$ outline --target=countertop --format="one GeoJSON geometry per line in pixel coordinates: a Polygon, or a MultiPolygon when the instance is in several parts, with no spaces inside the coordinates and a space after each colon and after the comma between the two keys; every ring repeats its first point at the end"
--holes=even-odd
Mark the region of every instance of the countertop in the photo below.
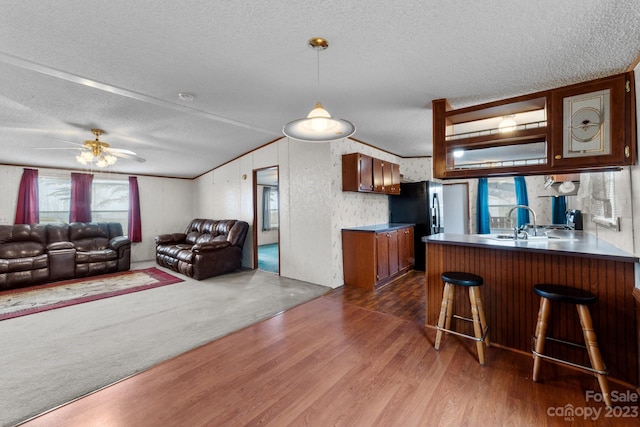
{"type": "Polygon", "coordinates": [[[395,230],[403,228],[415,226],[415,224],[407,223],[382,223],[384,224],[379,224],[347,228],[343,228],[343,230],[355,231],[376,232],[388,231],[395,230]]]}
{"type": "Polygon", "coordinates": [[[426,243],[447,244],[466,246],[485,247],[491,249],[544,252],[548,253],[604,259],[609,259],[627,262],[638,262],[638,257],[592,235],[581,231],[569,231],[555,230],[547,234],[553,239],[545,240],[499,240],[495,239],[496,234],[460,234],[444,233],[422,237],[422,241],[426,243]],[[554,240],[553,237],[557,237],[562,240],[554,240]]]}

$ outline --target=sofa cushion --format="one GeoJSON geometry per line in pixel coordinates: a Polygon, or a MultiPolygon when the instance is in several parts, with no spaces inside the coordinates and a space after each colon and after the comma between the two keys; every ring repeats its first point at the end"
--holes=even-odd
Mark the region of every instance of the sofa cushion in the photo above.
{"type": "Polygon", "coordinates": [[[0,258],[13,259],[38,256],[45,252],[45,245],[35,242],[26,241],[24,242],[13,242],[0,245],[0,258]]]}
{"type": "Polygon", "coordinates": [[[69,224],[47,224],[46,227],[47,240],[48,244],[52,244],[62,242],[69,242],[69,224]]]}
{"type": "Polygon", "coordinates": [[[69,226],[69,236],[70,240],[75,246],[78,251],[99,251],[108,248],[109,242],[109,229],[107,224],[103,223],[71,223],[69,226]]]}
{"type": "Polygon", "coordinates": [[[157,254],[166,255],[172,257],[177,257],[178,253],[184,250],[191,250],[192,245],[188,244],[179,244],[175,245],[160,245],[156,247],[157,254]]]}
{"type": "Polygon", "coordinates": [[[46,228],[42,225],[33,225],[19,224],[17,225],[4,225],[0,226],[0,258],[4,258],[11,259],[25,257],[34,257],[45,253],[46,247],[46,228]]]}
{"type": "Polygon", "coordinates": [[[44,269],[48,268],[48,255],[42,253],[42,255],[11,259],[0,259],[0,273],[8,273],[33,270],[44,269]]]}
{"type": "Polygon", "coordinates": [[[117,260],[117,252],[110,249],[103,249],[105,250],[85,251],[78,251],[75,258],[76,264],[92,263],[103,262],[113,260],[117,260]]]}

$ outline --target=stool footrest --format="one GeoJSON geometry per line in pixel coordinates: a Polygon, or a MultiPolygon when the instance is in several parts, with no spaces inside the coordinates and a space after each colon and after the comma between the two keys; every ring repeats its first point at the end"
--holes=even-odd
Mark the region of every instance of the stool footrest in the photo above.
{"type": "MultiPolygon", "coordinates": [[[[581,344],[568,341],[551,337],[545,336],[545,340],[561,343],[570,346],[586,350],[587,348],[586,346],[581,344]]],[[[532,346],[534,345],[535,341],[535,337],[532,337],[532,346]]]]}
{"type": "MultiPolygon", "coordinates": [[[[535,349],[535,343],[536,339],[534,335],[532,338],[532,351],[533,355],[538,357],[556,362],[562,364],[574,367],[575,368],[601,375],[608,375],[608,370],[598,370],[591,367],[583,365],[551,356],[536,352],[535,349]]],[[[545,337],[545,339],[562,343],[577,347],[584,348],[584,346],[577,344],[549,337],[545,337]]]]}
{"type": "MultiPolygon", "coordinates": [[[[479,342],[485,341],[487,335],[489,330],[489,326],[486,327],[483,333],[482,337],[479,338],[472,335],[467,334],[463,333],[453,330],[444,328],[445,327],[440,327],[436,324],[436,330],[440,330],[449,333],[460,336],[479,342]]],[[[470,322],[474,322],[472,319],[460,316],[454,315],[453,317],[458,319],[463,320],[470,322]]]]}

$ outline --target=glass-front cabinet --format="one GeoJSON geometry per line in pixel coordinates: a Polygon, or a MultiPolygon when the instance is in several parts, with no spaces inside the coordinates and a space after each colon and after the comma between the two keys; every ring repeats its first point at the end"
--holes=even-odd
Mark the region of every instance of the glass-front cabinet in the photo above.
{"type": "Polygon", "coordinates": [[[433,100],[433,151],[434,177],[442,179],[508,175],[568,173],[588,169],[609,168],[635,164],[635,98],[633,84],[633,76],[631,72],[594,81],[454,110],[446,99],[433,100]]]}

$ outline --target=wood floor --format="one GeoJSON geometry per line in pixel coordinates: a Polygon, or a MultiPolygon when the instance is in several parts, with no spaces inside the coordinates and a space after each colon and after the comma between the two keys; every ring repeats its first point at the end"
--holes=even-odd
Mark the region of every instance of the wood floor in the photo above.
{"type": "MultiPolygon", "coordinates": [[[[416,271],[376,292],[343,288],[158,365],[151,369],[32,420],[25,426],[230,426],[259,425],[282,426],[451,426],[638,425],[638,403],[627,403],[608,414],[602,403],[584,400],[589,391],[599,391],[597,381],[590,375],[547,364],[543,364],[544,383],[534,384],[531,380],[531,356],[492,347],[487,349],[487,365],[478,366],[474,342],[447,335],[439,352],[432,349],[436,331],[424,327],[424,275],[416,271]],[[564,416],[569,409],[574,409],[573,418],[564,416]],[[592,416],[585,418],[585,411],[591,411],[592,416]]],[[[636,393],[613,383],[612,391],[636,393]]]]}

